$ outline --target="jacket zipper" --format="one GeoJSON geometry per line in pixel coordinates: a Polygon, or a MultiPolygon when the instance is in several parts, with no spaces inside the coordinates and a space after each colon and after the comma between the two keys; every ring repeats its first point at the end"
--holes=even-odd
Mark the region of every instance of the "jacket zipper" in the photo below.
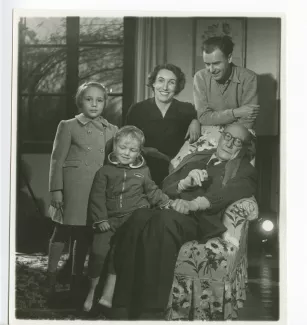
{"type": "Polygon", "coordinates": [[[123,206],[123,192],[125,188],[126,174],[126,170],[124,170],[124,179],[122,187],[122,192],[120,196],[120,208],[124,207],[123,206]]]}

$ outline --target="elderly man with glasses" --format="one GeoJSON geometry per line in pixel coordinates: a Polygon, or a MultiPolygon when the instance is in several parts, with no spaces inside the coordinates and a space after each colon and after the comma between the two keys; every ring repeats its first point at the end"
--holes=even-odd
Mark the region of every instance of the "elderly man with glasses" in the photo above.
{"type": "Polygon", "coordinates": [[[243,125],[238,123],[227,126],[221,136],[216,150],[197,152],[184,158],[178,167],[163,181],[163,190],[174,200],[169,210],[148,213],[143,209],[139,209],[129,220],[118,235],[118,240],[115,250],[114,262],[118,280],[116,285],[113,305],[118,318],[128,318],[129,306],[134,305],[138,306],[139,319],[158,319],[163,317],[163,310],[166,308],[172,284],[175,265],[180,248],[185,242],[196,239],[205,242],[211,237],[220,235],[227,230],[221,221],[222,213],[231,203],[246,197],[250,197],[256,193],[256,172],[246,153],[250,138],[250,133],[243,125]]]}

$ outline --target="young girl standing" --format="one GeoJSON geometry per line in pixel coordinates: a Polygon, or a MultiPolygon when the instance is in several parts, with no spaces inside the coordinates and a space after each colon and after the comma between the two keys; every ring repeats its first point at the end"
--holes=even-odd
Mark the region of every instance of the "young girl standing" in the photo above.
{"type": "Polygon", "coordinates": [[[78,88],[76,96],[76,105],[82,113],[69,120],[61,121],[58,127],[53,146],[50,165],[49,184],[49,189],[51,193],[51,205],[63,211],[63,223],[56,223],[53,234],[50,240],[48,268],[49,288],[49,298],[55,293],[56,275],[57,267],[66,242],[73,236],[76,241],[73,250],[73,265],[72,269],[73,281],[76,286],[83,272],[85,258],[87,253],[90,238],[87,223],[87,214],[88,200],[93,180],[96,172],[104,164],[106,143],[112,139],[118,128],[107,121],[101,115],[107,104],[107,92],[105,87],[97,82],[86,82],[78,88]]]}

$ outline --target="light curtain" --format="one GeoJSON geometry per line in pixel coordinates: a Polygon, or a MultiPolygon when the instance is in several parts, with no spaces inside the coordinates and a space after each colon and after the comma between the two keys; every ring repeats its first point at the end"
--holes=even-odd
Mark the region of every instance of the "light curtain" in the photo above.
{"type": "Polygon", "coordinates": [[[134,102],[142,101],[152,96],[152,90],[146,86],[147,80],[149,74],[157,64],[161,64],[166,62],[166,18],[148,17],[141,17],[137,19],[136,37],[135,76],[135,87],[134,102]]]}

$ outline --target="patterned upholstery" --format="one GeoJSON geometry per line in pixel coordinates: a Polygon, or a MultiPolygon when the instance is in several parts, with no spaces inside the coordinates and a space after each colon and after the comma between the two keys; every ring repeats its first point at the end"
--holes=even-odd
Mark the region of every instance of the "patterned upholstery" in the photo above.
{"type": "Polygon", "coordinates": [[[202,126],[201,133],[202,133],[198,140],[194,143],[190,144],[189,141],[186,141],[181,148],[177,155],[173,158],[171,162],[170,171],[174,168],[176,168],[184,157],[189,154],[193,153],[197,151],[208,150],[216,148],[223,128],[218,126],[202,126]]]}
{"type": "Polygon", "coordinates": [[[239,248],[221,238],[215,238],[211,239],[205,244],[200,244],[196,241],[192,241],[183,245],[179,253],[175,269],[174,279],[167,309],[166,319],[171,320],[217,320],[236,319],[238,308],[241,308],[246,297],[247,267],[247,241],[248,225],[251,220],[257,219],[258,215],[258,207],[254,198],[239,200],[227,208],[224,215],[224,223],[227,228],[230,235],[238,239],[239,243],[239,248]]]}
{"type": "MultiPolygon", "coordinates": [[[[238,309],[243,307],[246,296],[247,270],[247,238],[249,222],[258,218],[258,207],[254,197],[237,201],[228,207],[225,211],[223,221],[228,230],[221,238],[213,238],[204,244],[200,244],[195,240],[182,245],[176,264],[174,278],[166,313],[166,320],[229,320],[237,318],[238,309]],[[229,241],[225,241],[227,232],[227,238],[235,238],[240,243],[237,247],[229,241]]],[[[185,144],[172,162],[172,167],[176,167],[185,155],[197,150],[211,149],[217,146],[220,128],[216,127],[208,127],[202,130],[202,136],[196,143],[191,145],[185,144]]]]}

